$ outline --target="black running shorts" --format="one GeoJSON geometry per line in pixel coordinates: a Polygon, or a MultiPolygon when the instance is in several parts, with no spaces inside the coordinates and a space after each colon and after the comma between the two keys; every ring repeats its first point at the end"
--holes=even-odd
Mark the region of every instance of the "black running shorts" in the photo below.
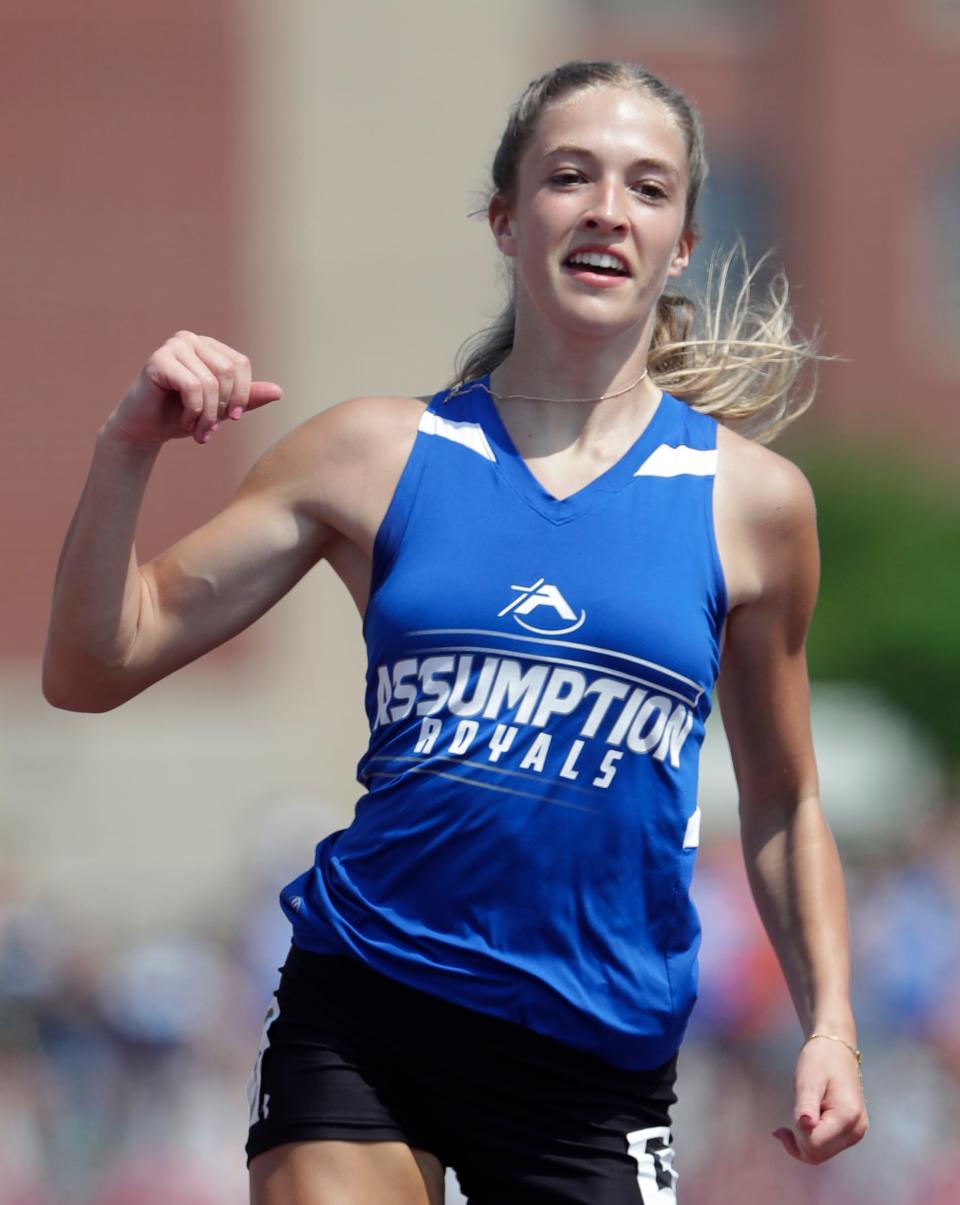
{"type": "Polygon", "coordinates": [[[248,1092],[251,1110],[247,1160],[279,1144],[322,1139],[365,1141],[397,1140],[432,1153],[454,1170],[470,1205],[541,1205],[570,1202],[593,1205],[672,1205],[676,1201],[669,1110],[675,1099],[676,1057],[653,1071],[626,1071],[521,1026],[455,1005],[382,976],[352,958],[312,954],[293,947],[281,972],[281,981],[269,1011],[248,1092]]]}

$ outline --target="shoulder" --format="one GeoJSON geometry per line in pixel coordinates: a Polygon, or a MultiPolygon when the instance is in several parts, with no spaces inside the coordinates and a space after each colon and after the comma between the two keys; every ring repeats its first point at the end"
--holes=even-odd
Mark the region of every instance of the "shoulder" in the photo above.
{"type": "Polygon", "coordinates": [[[738,563],[746,568],[754,587],[747,594],[770,594],[780,588],[795,590],[805,583],[815,589],[819,568],[814,495],[806,477],[793,462],[765,447],[720,426],[718,432],[718,458],[715,505],[718,525],[722,527],[738,563]]]}
{"type": "Polygon", "coordinates": [[[744,522],[760,529],[770,526],[781,527],[813,521],[815,517],[815,504],[812,490],[806,477],[792,461],[764,446],[741,436],[720,425],[718,429],[718,486],[733,499],[744,522]]]}
{"type": "Polygon", "coordinates": [[[330,489],[340,493],[345,482],[369,485],[371,476],[399,474],[410,452],[427,399],[395,396],[355,397],[333,405],[307,419],[278,440],[259,461],[253,473],[266,485],[310,497],[330,489]]]}
{"type": "Polygon", "coordinates": [[[306,458],[313,464],[334,465],[341,461],[348,461],[354,464],[374,458],[402,443],[412,444],[421,417],[426,405],[426,399],[407,397],[371,396],[354,398],[333,405],[309,418],[293,429],[278,442],[271,451],[278,453],[280,459],[306,458]]]}

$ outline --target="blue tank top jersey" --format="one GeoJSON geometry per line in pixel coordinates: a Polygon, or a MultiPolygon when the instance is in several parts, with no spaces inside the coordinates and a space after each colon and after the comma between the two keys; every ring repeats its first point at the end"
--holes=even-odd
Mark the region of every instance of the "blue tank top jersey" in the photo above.
{"type": "Polygon", "coordinates": [[[712,489],[716,466],[716,422],[665,394],[644,431],[620,460],[574,495],[558,501],[531,475],[483,385],[486,379],[430,403],[375,542],[371,591],[364,627],[368,656],[366,706],[372,735],[357,772],[365,789],[352,824],[318,844],[314,867],[285,888],[280,897],[297,945],[312,951],[350,954],[387,976],[460,1005],[513,1021],[630,1070],[658,1066],[676,1053],[695,999],[699,923],[688,892],[698,838],[697,761],[718,663],[726,596],[713,532],[712,489]]]}

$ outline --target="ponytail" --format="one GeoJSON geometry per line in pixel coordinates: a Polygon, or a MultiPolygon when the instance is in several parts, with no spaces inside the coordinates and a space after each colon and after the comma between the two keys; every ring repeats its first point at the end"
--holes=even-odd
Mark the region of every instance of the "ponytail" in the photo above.
{"type": "Polygon", "coordinates": [[[816,339],[803,337],[794,328],[787,278],[779,271],[757,298],[757,277],[764,260],[750,266],[742,244],[727,254],[715,256],[711,262],[703,304],[697,305],[685,297],[665,295],[658,300],[656,322],[648,360],[650,376],[657,385],[703,413],[710,414],[739,433],[765,444],[771,440],[809,407],[815,394],[817,364],[824,358],[817,351],[816,339]]]}

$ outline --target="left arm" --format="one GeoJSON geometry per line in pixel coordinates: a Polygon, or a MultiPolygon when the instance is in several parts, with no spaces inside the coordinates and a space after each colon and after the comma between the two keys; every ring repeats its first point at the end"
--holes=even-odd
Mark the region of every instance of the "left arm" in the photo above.
{"type": "Polygon", "coordinates": [[[793,466],[764,451],[747,495],[736,499],[756,586],[748,600],[733,608],[728,618],[719,689],[720,701],[739,789],[742,844],[747,872],[758,910],[781,965],[805,1036],[824,1033],[843,1040],[818,1039],[803,1044],[795,1071],[795,1128],[775,1131],[787,1151],[804,1162],[819,1163],[862,1139],[867,1121],[856,1059],[844,1043],[856,1048],[856,1031],[849,998],[849,947],[843,875],[836,846],[822,813],[809,721],[809,692],[804,643],[816,597],[819,567],[813,500],[804,477],[793,466]]]}

